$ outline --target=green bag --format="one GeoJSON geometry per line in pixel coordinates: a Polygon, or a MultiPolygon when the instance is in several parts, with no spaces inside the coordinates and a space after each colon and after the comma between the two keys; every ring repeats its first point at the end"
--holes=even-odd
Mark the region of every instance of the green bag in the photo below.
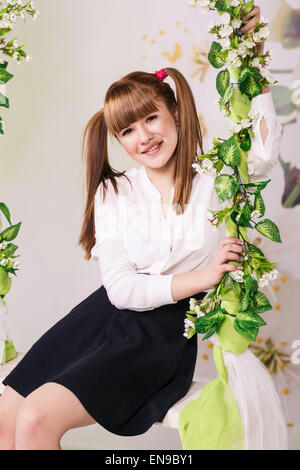
{"type": "Polygon", "coordinates": [[[178,423],[183,450],[244,450],[245,433],[242,420],[235,400],[228,383],[228,371],[224,364],[223,353],[221,346],[214,345],[213,353],[214,361],[217,369],[218,377],[207,384],[200,394],[199,398],[188,403],[180,412],[178,423]]]}

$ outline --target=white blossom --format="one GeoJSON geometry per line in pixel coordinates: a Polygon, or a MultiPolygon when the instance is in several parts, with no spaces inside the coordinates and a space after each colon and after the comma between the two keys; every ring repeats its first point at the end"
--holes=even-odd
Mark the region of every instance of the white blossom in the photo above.
{"type": "Polygon", "coordinates": [[[294,80],[291,85],[291,89],[296,90],[292,93],[291,100],[296,106],[299,106],[300,104],[300,80],[294,80]]]}
{"type": "Polygon", "coordinates": [[[185,325],[185,327],[187,330],[190,326],[191,327],[195,329],[195,325],[192,321],[187,318],[186,317],[184,321],[185,325]]]}
{"type": "Polygon", "coordinates": [[[239,213],[236,217],[236,221],[239,221],[241,216],[239,213]]]}
{"type": "Polygon", "coordinates": [[[242,44],[239,44],[237,51],[239,56],[242,56],[243,58],[246,57],[247,53],[245,45],[241,43],[242,44]]]}
{"type": "Polygon", "coordinates": [[[242,21],[238,19],[233,19],[231,23],[232,27],[235,29],[241,28],[240,27],[242,23],[242,21]]]}
{"type": "Polygon", "coordinates": [[[203,175],[207,175],[213,178],[215,178],[217,174],[216,169],[214,168],[204,168],[198,163],[193,163],[192,166],[199,174],[203,175]]]}
{"type": "Polygon", "coordinates": [[[249,49],[253,48],[256,44],[255,43],[251,38],[247,38],[247,39],[243,41],[243,44],[249,49]]]}
{"type": "Polygon", "coordinates": [[[0,261],[0,265],[2,266],[6,266],[8,262],[8,259],[3,259],[0,261]]]}
{"type": "Polygon", "coordinates": [[[5,249],[7,247],[8,243],[8,242],[4,240],[1,244],[0,242],[0,249],[5,249]]]}
{"type": "Polygon", "coordinates": [[[274,280],[277,279],[278,275],[278,271],[277,269],[273,269],[269,274],[269,278],[270,280],[274,280]]]}
{"type": "Polygon", "coordinates": [[[251,122],[248,118],[246,119],[242,119],[241,121],[241,125],[243,129],[246,128],[250,127],[252,123],[251,122]]]}
{"type": "Polygon", "coordinates": [[[20,263],[20,261],[19,260],[15,260],[13,264],[13,267],[14,269],[18,267],[20,263]]]}
{"type": "Polygon", "coordinates": [[[241,124],[235,123],[237,122],[232,122],[230,128],[230,130],[234,133],[238,133],[240,132],[242,128],[241,124]]]}
{"type": "Polygon", "coordinates": [[[240,2],[239,4],[239,0],[230,0],[229,5],[233,7],[235,7],[239,6],[240,2]]]}
{"type": "Polygon", "coordinates": [[[263,274],[259,280],[258,283],[259,287],[266,287],[264,286],[268,285],[269,281],[269,273],[263,273],[263,274]]]}
{"type": "Polygon", "coordinates": [[[222,38],[225,38],[229,36],[233,33],[233,29],[232,26],[228,25],[225,25],[220,28],[219,33],[222,38]]]}
{"type": "Polygon", "coordinates": [[[190,298],[189,303],[189,308],[190,310],[194,310],[196,305],[196,299],[194,298],[190,298]]]}
{"type": "Polygon", "coordinates": [[[248,114],[248,117],[253,121],[257,120],[258,116],[259,116],[259,112],[258,111],[250,110],[248,114]]]}
{"type": "Polygon", "coordinates": [[[267,25],[263,27],[262,27],[259,32],[261,37],[262,38],[267,39],[268,35],[269,37],[270,31],[268,25],[267,25]]]}
{"type": "Polygon", "coordinates": [[[253,67],[260,68],[261,66],[261,64],[258,58],[254,58],[252,61],[252,65],[253,67]]]}
{"type": "Polygon", "coordinates": [[[219,40],[219,42],[221,45],[223,50],[229,48],[231,43],[229,38],[227,37],[224,38],[219,40]]]}
{"type": "Polygon", "coordinates": [[[236,270],[238,271],[234,271],[230,272],[230,276],[233,277],[231,278],[237,282],[242,283],[243,281],[244,272],[241,270],[236,270]]]}
{"type": "Polygon", "coordinates": [[[202,161],[201,166],[206,169],[211,169],[213,166],[213,162],[209,159],[206,158],[202,161]]]}
{"type": "Polygon", "coordinates": [[[251,218],[257,218],[261,217],[261,214],[259,210],[254,210],[251,214],[251,218]]]}
{"type": "Polygon", "coordinates": [[[224,12],[226,13],[223,13],[220,20],[220,24],[225,25],[229,25],[231,20],[231,17],[229,13],[228,12],[224,12]]]}

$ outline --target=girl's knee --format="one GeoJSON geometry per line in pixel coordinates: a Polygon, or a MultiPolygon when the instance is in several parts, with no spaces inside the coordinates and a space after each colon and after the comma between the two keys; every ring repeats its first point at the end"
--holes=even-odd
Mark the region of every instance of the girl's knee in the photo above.
{"type": "Polygon", "coordinates": [[[24,399],[22,396],[10,387],[6,386],[0,398],[0,449],[3,450],[14,449],[15,441],[15,425],[17,412],[20,405],[24,399]]]}
{"type": "Polygon", "coordinates": [[[47,430],[47,422],[44,411],[40,408],[31,403],[27,403],[25,399],[23,404],[19,408],[16,419],[15,433],[15,437],[16,449],[35,449],[45,434],[47,430]]]}

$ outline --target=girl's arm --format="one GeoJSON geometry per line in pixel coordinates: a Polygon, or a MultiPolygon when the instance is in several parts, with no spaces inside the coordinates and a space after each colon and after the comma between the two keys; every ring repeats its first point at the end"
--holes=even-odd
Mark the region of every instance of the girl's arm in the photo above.
{"type": "Polygon", "coordinates": [[[254,137],[252,139],[250,151],[248,153],[248,167],[249,181],[254,182],[269,179],[271,174],[272,169],[278,162],[278,156],[280,151],[280,147],[282,131],[282,126],[276,114],[273,100],[271,92],[269,91],[263,93],[252,99],[251,104],[251,110],[258,113],[258,118],[253,126],[254,137]]]}
{"type": "Polygon", "coordinates": [[[160,306],[168,304],[176,303],[172,297],[171,286],[173,274],[167,275],[155,274],[155,275],[139,273],[131,261],[125,248],[123,241],[119,223],[117,207],[117,198],[109,181],[105,200],[103,200],[103,188],[101,183],[95,195],[94,215],[96,243],[92,249],[91,255],[93,259],[97,259],[99,264],[103,284],[107,292],[108,297],[111,303],[119,309],[127,309],[139,311],[151,310],[160,306]]]}

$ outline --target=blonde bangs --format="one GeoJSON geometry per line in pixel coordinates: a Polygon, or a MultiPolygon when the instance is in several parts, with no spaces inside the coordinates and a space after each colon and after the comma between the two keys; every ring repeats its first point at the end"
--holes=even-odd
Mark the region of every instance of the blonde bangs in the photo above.
{"type": "Polygon", "coordinates": [[[151,89],[147,87],[142,88],[140,87],[128,82],[126,83],[122,83],[111,91],[110,95],[107,97],[104,109],[104,114],[107,127],[111,134],[115,135],[135,122],[144,118],[154,112],[159,111],[155,103],[155,98],[151,89]]]}

